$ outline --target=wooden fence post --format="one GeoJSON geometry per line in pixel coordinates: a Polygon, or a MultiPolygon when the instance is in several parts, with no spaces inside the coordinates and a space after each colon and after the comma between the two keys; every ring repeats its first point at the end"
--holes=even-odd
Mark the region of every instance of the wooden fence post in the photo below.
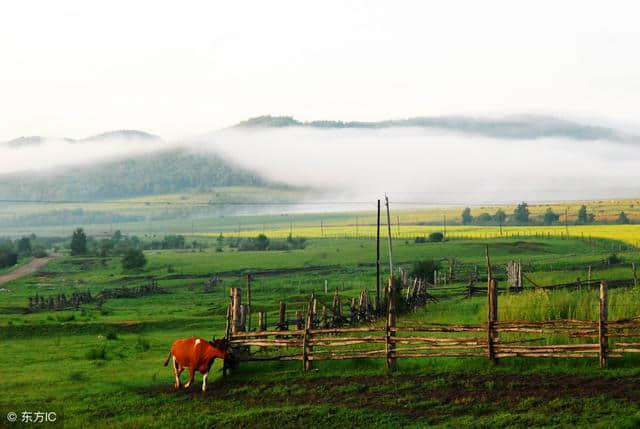
{"type": "Polygon", "coordinates": [[[492,278],[489,283],[488,290],[488,310],[487,333],[487,348],[489,360],[494,364],[498,362],[495,356],[494,346],[496,338],[495,323],[498,319],[498,288],[496,280],[492,278]]]}
{"type": "Polygon", "coordinates": [[[246,282],[247,290],[246,294],[247,298],[246,309],[246,317],[247,321],[246,326],[246,330],[249,331],[251,330],[251,284],[252,276],[249,272],[246,277],[246,282]]]}
{"type": "Polygon", "coordinates": [[[311,361],[309,358],[309,354],[312,353],[313,347],[309,345],[311,339],[311,335],[310,331],[313,325],[312,301],[310,301],[305,323],[305,328],[303,336],[303,367],[305,371],[311,370],[311,361]]]}
{"type": "Polygon", "coordinates": [[[286,319],[286,303],[282,301],[280,301],[279,306],[279,313],[278,330],[288,330],[288,325],[286,319]]]}
{"type": "Polygon", "coordinates": [[[592,267],[590,264],[588,267],[588,282],[591,282],[592,278],[592,267]]]}
{"type": "Polygon", "coordinates": [[[323,304],[322,307],[322,327],[326,328],[327,326],[327,310],[326,305],[323,304]]]}
{"type": "Polygon", "coordinates": [[[300,310],[296,310],[295,312],[296,328],[297,329],[303,329],[304,326],[303,323],[300,310]]]}
{"type": "Polygon", "coordinates": [[[392,329],[396,327],[395,300],[395,294],[393,281],[393,277],[389,276],[388,292],[389,300],[388,300],[386,324],[385,329],[386,333],[385,340],[386,364],[388,370],[394,370],[396,366],[396,359],[394,354],[395,350],[395,343],[391,341],[396,334],[392,329]]]}
{"type": "Polygon", "coordinates": [[[228,339],[230,338],[232,327],[232,304],[228,302],[227,306],[226,319],[225,334],[225,338],[228,339]]]}
{"type": "Polygon", "coordinates": [[[608,318],[608,291],[606,282],[601,281],[600,286],[600,300],[599,335],[599,343],[600,347],[599,352],[599,361],[601,369],[607,367],[608,356],[607,358],[608,350],[607,320],[608,318]]]}
{"type": "Polygon", "coordinates": [[[632,268],[634,284],[634,288],[637,288],[638,286],[638,279],[637,275],[636,266],[635,262],[632,263],[632,268]]]}
{"type": "Polygon", "coordinates": [[[242,331],[241,318],[241,306],[242,308],[241,299],[241,290],[238,288],[231,288],[232,300],[232,334],[242,331]]]}

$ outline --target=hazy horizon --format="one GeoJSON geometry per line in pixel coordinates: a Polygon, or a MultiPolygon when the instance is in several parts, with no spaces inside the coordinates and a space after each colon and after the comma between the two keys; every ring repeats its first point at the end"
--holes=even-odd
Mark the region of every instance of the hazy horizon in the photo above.
{"type": "Polygon", "coordinates": [[[264,114],[294,115],[302,120],[340,119],[365,121],[439,115],[465,115],[548,114],[638,128],[640,61],[632,54],[640,33],[635,21],[639,7],[634,3],[619,3],[614,7],[605,7],[598,2],[476,2],[460,1],[444,3],[403,2],[402,7],[379,1],[304,3],[288,1],[274,3],[215,3],[192,1],[179,7],[155,2],[112,2],[102,5],[70,0],[52,3],[43,1],[9,2],[0,5],[0,46],[6,66],[0,70],[0,141],[31,135],[82,137],[116,129],[141,129],[171,140],[230,126],[247,118],[264,114]]]}

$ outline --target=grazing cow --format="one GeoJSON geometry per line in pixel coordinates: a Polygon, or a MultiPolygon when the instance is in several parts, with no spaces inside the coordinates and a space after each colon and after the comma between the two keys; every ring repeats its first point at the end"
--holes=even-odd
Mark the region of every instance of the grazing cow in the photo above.
{"type": "Polygon", "coordinates": [[[173,358],[173,366],[175,377],[175,386],[177,390],[181,387],[180,376],[185,367],[189,369],[190,375],[188,383],[184,386],[187,390],[192,384],[196,370],[203,374],[203,381],[202,390],[206,392],[206,384],[209,371],[216,357],[223,359],[227,359],[228,355],[228,341],[225,339],[221,339],[210,341],[200,338],[192,337],[193,338],[180,339],[176,340],[173,344],[164,365],[166,367],[172,356],[173,358]]]}

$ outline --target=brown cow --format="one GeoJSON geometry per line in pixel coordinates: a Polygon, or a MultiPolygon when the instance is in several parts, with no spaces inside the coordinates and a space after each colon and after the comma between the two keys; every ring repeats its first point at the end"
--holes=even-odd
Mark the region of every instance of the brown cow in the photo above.
{"type": "Polygon", "coordinates": [[[180,376],[185,367],[189,369],[190,375],[189,380],[185,387],[187,390],[192,384],[196,370],[203,374],[203,381],[202,390],[206,392],[206,384],[209,371],[216,357],[223,359],[227,359],[228,355],[228,343],[226,339],[222,339],[214,340],[210,342],[202,338],[190,337],[192,338],[179,339],[174,342],[170,350],[169,355],[164,363],[165,368],[172,356],[173,358],[173,367],[176,381],[175,386],[177,390],[181,387],[180,376]]]}

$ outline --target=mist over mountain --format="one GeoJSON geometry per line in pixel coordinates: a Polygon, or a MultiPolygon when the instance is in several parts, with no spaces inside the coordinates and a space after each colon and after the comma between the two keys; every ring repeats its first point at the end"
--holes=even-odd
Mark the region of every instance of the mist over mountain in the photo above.
{"type": "Polygon", "coordinates": [[[502,118],[489,118],[458,116],[417,117],[413,118],[372,122],[356,121],[349,122],[330,120],[319,120],[304,122],[289,116],[273,116],[267,115],[249,119],[241,122],[233,127],[237,129],[251,129],[296,127],[326,129],[377,129],[400,128],[423,128],[503,139],[524,140],[556,137],[582,140],[640,141],[640,138],[609,127],[591,125],[550,116],[527,115],[509,116],[502,118]]]}
{"type": "Polygon", "coordinates": [[[266,186],[269,182],[249,170],[237,166],[222,157],[209,153],[198,153],[185,149],[171,149],[115,160],[111,160],[85,165],[68,166],[53,170],[36,172],[23,172],[0,175],[0,198],[19,200],[69,200],[73,201],[115,199],[146,195],[162,194],[196,190],[206,191],[215,186],[266,186]]]}
{"type": "Polygon", "coordinates": [[[0,198],[16,200],[99,200],[207,190],[217,186],[250,186],[267,187],[280,184],[329,192],[344,199],[365,199],[387,192],[420,201],[490,201],[546,200],[635,195],[636,163],[640,158],[640,145],[630,144],[640,140],[634,135],[615,128],[546,116],[527,115],[498,118],[477,118],[462,116],[423,117],[375,122],[312,121],[303,122],[288,116],[262,116],[246,120],[233,127],[177,141],[168,141],[158,136],[139,130],[116,130],[76,140],[67,138],[21,137],[0,146],[0,198]]]}

